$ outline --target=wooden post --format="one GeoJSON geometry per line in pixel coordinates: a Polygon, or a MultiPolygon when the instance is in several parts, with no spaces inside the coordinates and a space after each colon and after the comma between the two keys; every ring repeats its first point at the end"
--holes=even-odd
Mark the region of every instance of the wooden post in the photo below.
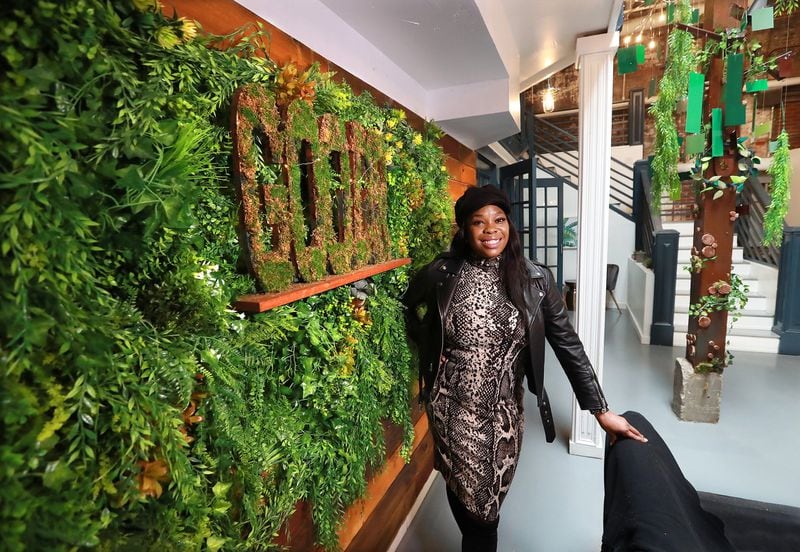
{"type": "MultiPolygon", "coordinates": [[[[731,276],[734,222],[730,213],[735,212],[736,196],[735,189],[728,186],[720,198],[713,200],[714,190],[697,194],[692,254],[707,261],[698,272],[692,272],[690,298],[691,304],[697,304],[702,296],[709,294],[709,288],[715,283],[721,281],[730,283],[731,276]]],[[[719,370],[725,365],[728,313],[724,310],[711,312],[708,317],[690,316],[687,337],[686,358],[696,370],[699,363],[719,363],[719,370]]],[[[730,182],[729,177],[738,173],[738,127],[723,127],[724,151],[723,156],[713,158],[704,176],[708,178],[717,175],[730,182]]],[[[704,28],[713,31],[739,27],[740,21],[731,16],[731,0],[705,0],[704,28]]],[[[706,120],[710,120],[710,113],[712,108],[723,108],[723,88],[724,62],[718,56],[712,62],[706,78],[708,85],[708,96],[705,104],[706,120]]],[[[747,0],[740,0],[741,8],[747,9],[747,0]]]]}

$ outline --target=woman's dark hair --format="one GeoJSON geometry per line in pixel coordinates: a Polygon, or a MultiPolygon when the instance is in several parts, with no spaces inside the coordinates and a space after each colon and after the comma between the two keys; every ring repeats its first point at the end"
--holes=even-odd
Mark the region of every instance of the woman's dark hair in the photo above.
{"type": "MultiPolygon", "coordinates": [[[[504,211],[508,220],[509,230],[508,241],[506,247],[502,253],[500,267],[502,281],[511,301],[521,314],[523,321],[527,324],[527,310],[525,300],[524,290],[529,281],[529,275],[523,253],[519,235],[509,216],[509,213],[504,211]]],[[[465,259],[474,254],[466,238],[466,227],[469,223],[471,214],[463,220],[451,242],[450,253],[465,259]]]]}

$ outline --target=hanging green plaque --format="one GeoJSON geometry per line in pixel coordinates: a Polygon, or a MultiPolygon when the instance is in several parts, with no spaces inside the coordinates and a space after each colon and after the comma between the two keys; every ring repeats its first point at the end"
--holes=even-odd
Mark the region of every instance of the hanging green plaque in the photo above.
{"type": "Polygon", "coordinates": [[[687,113],[685,127],[686,133],[693,134],[699,133],[701,128],[705,77],[703,73],[692,72],[689,76],[687,107],[687,113]]]}
{"type": "Polygon", "coordinates": [[[667,23],[672,23],[674,22],[675,14],[675,4],[672,2],[668,2],[667,5],[667,10],[666,15],[667,23]]]}
{"type": "Polygon", "coordinates": [[[744,124],[746,119],[746,114],[745,109],[742,103],[743,67],[744,59],[742,54],[731,54],[727,56],[727,75],[724,92],[725,122],[725,126],[738,126],[744,124]]]}
{"type": "Polygon", "coordinates": [[[700,21],[700,12],[699,8],[693,10],[691,16],[691,23],[697,25],[700,21]]]}
{"type": "Polygon", "coordinates": [[[638,44],[635,46],[636,52],[636,59],[637,65],[641,65],[645,63],[646,58],[645,56],[646,52],[644,44],[638,44]]]}
{"type": "Polygon", "coordinates": [[[768,89],[768,84],[767,79],[759,79],[752,81],[748,81],[745,86],[747,93],[755,93],[765,91],[768,89]]]}
{"type": "Polygon", "coordinates": [[[656,95],[657,91],[657,82],[655,78],[651,78],[649,82],[648,91],[648,97],[651,97],[656,95]]]}
{"type": "Polygon", "coordinates": [[[770,121],[766,121],[768,122],[763,122],[756,125],[753,132],[753,137],[759,137],[763,135],[771,133],[771,127],[772,125],[770,121]]]}
{"type": "Polygon", "coordinates": [[[695,155],[703,153],[705,146],[705,134],[690,134],[685,137],[686,151],[686,155],[695,155]]]}
{"type": "Polygon", "coordinates": [[[624,48],[620,48],[617,53],[618,74],[622,75],[636,71],[638,67],[636,47],[628,47],[624,48]]]}
{"type": "Polygon", "coordinates": [[[712,157],[721,157],[723,154],[722,121],[722,108],[714,108],[711,113],[712,123],[711,143],[712,147],[712,157]]]}
{"type": "Polygon", "coordinates": [[[751,13],[751,27],[752,31],[756,31],[772,29],[774,26],[774,11],[773,7],[767,7],[763,8],[757,9],[751,13]]]}

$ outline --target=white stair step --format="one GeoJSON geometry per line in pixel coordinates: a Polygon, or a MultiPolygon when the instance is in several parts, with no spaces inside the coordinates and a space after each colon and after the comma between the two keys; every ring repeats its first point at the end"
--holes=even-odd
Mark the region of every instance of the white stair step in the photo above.
{"type": "Polygon", "coordinates": [[[693,235],[693,221],[662,221],[662,228],[666,230],[676,230],[682,235],[693,235]]]}
{"type": "MultiPolygon", "coordinates": [[[[728,337],[728,348],[732,353],[741,352],[756,352],[777,354],[780,342],[780,338],[776,334],[768,335],[758,335],[736,334],[729,330],[728,337]]],[[[673,346],[680,347],[685,347],[686,343],[686,331],[685,327],[679,330],[677,328],[673,335],[673,346]]]]}
{"type": "MultiPolygon", "coordinates": [[[[748,296],[748,302],[745,309],[743,310],[743,314],[774,314],[774,304],[770,305],[766,296],[751,293],[748,296]]],[[[686,312],[686,309],[690,303],[689,294],[688,292],[676,292],[675,301],[675,311],[686,312]]]]}
{"type": "MultiPolygon", "coordinates": [[[[678,264],[685,264],[689,262],[691,255],[691,247],[679,247],[678,252],[678,264]]],[[[732,263],[743,262],[743,247],[734,247],[732,253],[732,263]]]]}
{"type": "MultiPolygon", "coordinates": [[[[771,315],[742,315],[737,321],[733,323],[733,328],[737,330],[746,331],[759,331],[772,332],[774,317],[771,315]]],[[[683,311],[677,311],[674,313],[673,322],[675,328],[682,327],[687,327],[688,323],[688,313],[685,308],[683,311]]]]}
{"type": "MultiPolygon", "coordinates": [[[[741,316],[767,317],[772,318],[774,317],[774,304],[763,309],[755,308],[756,303],[751,299],[745,308],[741,312],[741,316]]],[[[676,313],[688,314],[689,300],[688,294],[676,295],[675,309],[674,309],[676,313]]]]}
{"type": "MultiPolygon", "coordinates": [[[[733,263],[732,268],[732,272],[744,279],[749,277],[751,274],[752,263],[747,261],[733,263]]],[[[681,263],[679,262],[676,273],[679,278],[681,274],[691,275],[684,267],[690,267],[689,263],[681,263]]]]}
{"type": "MultiPolygon", "coordinates": [[[[676,293],[686,292],[687,294],[690,290],[691,284],[691,274],[686,271],[680,271],[676,276],[676,293]]],[[[759,280],[748,278],[742,278],[743,283],[749,286],[749,294],[756,294],[759,290],[759,280]]]]}

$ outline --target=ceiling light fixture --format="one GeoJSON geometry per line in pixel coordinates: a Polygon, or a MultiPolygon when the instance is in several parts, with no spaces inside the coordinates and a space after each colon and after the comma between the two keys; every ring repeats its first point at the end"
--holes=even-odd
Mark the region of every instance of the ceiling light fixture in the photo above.
{"type": "Polygon", "coordinates": [[[630,44],[631,39],[630,35],[624,37],[623,41],[626,47],[627,46],[630,44]]]}
{"type": "Polygon", "coordinates": [[[549,78],[547,86],[542,96],[542,108],[545,113],[552,113],[555,109],[555,89],[551,86],[549,78]]]}
{"type": "Polygon", "coordinates": [[[636,36],[636,40],[635,38],[636,43],[640,43],[642,40],[642,34],[640,33],[636,36]]]}
{"type": "Polygon", "coordinates": [[[655,40],[651,39],[648,44],[648,48],[651,50],[655,49],[656,48],[656,44],[655,40]]]}

